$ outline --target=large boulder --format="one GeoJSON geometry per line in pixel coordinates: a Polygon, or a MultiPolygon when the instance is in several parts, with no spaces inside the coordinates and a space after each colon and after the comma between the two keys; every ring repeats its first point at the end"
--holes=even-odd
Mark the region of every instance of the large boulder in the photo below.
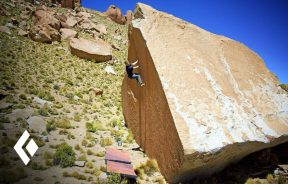
{"type": "Polygon", "coordinates": [[[54,16],[51,12],[40,9],[35,12],[35,19],[36,17],[35,25],[48,25],[57,30],[59,30],[61,26],[61,25],[60,21],[56,18],[54,16]]]}
{"type": "Polygon", "coordinates": [[[106,11],[105,14],[112,20],[117,23],[122,25],[126,24],[126,17],[122,15],[122,13],[120,9],[114,5],[110,5],[106,11]]]}
{"type": "Polygon", "coordinates": [[[98,62],[102,62],[107,61],[112,59],[112,50],[110,45],[103,41],[99,39],[100,40],[89,40],[81,38],[77,39],[78,38],[71,38],[70,41],[70,45],[71,53],[81,58],[94,60],[98,62]]]}
{"type": "Polygon", "coordinates": [[[122,99],[124,116],[128,126],[132,130],[136,140],[149,156],[157,159],[161,172],[170,183],[188,180],[196,176],[205,176],[219,171],[229,164],[237,161],[250,153],[288,141],[288,100],[287,93],[279,87],[279,81],[267,68],[259,56],[241,43],[222,36],[213,34],[189,23],[165,13],[156,10],[144,4],[138,4],[134,13],[134,18],[129,29],[129,43],[128,58],[129,62],[139,61],[140,73],[145,83],[145,87],[139,87],[136,82],[125,76],[122,87],[122,99]]]}
{"type": "Polygon", "coordinates": [[[55,29],[51,27],[48,25],[38,25],[34,26],[30,29],[28,34],[29,36],[33,41],[47,43],[52,43],[54,41],[59,41],[61,40],[61,36],[59,32],[55,29]]]}

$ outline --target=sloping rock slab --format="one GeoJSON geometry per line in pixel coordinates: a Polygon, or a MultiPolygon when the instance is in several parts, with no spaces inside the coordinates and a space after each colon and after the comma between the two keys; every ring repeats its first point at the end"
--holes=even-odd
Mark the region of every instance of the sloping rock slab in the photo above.
{"type": "Polygon", "coordinates": [[[124,116],[128,126],[132,130],[136,140],[149,156],[157,159],[161,172],[169,182],[174,183],[187,180],[199,175],[204,176],[209,175],[222,169],[229,164],[237,161],[250,153],[288,141],[288,100],[287,93],[279,87],[279,81],[266,67],[262,59],[247,47],[240,43],[225,37],[213,34],[173,16],[156,10],[144,4],[137,4],[133,20],[129,30],[129,40],[128,61],[133,62],[138,60],[141,76],[145,84],[144,88],[137,86],[136,82],[125,76],[122,87],[122,102],[124,116]]]}
{"type": "Polygon", "coordinates": [[[70,45],[71,53],[81,58],[94,60],[98,62],[103,62],[108,61],[112,59],[112,50],[110,45],[103,41],[99,40],[89,40],[81,38],[71,38],[70,43],[70,45]]]}

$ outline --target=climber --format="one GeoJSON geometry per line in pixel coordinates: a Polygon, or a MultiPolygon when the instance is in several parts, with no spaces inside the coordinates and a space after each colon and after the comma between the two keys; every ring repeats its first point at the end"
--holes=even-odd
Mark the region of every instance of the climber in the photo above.
{"type": "Polygon", "coordinates": [[[142,81],[140,74],[136,73],[133,73],[133,69],[139,68],[140,67],[135,65],[138,63],[138,60],[136,61],[135,62],[130,64],[130,63],[126,61],[125,63],[126,67],[126,71],[129,78],[131,79],[135,79],[140,86],[144,86],[145,85],[142,81]]]}

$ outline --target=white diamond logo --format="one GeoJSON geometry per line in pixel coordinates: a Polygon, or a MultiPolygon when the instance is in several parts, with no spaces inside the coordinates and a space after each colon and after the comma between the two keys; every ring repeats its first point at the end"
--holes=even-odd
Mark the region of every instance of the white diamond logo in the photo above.
{"type": "MultiPolygon", "coordinates": [[[[19,139],[15,145],[14,148],[17,153],[22,160],[25,165],[27,165],[29,163],[30,159],[23,149],[23,146],[30,136],[30,135],[26,129],[25,131],[19,139]]],[[[39,148],[33,139],[31,139],[25,148],[26,148],[32,158],[38,149],[39,148]]]]}

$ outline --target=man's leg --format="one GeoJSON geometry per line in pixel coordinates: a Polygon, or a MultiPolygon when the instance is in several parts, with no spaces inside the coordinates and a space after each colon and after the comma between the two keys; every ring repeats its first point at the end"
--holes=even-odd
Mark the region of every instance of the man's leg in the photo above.
{"type": "Polygon", "coordinates": [[[132,78],[136,80],[138,84],[142,85],[143,83],[140,75],[135,73],[132,75],[132,78]]]}

